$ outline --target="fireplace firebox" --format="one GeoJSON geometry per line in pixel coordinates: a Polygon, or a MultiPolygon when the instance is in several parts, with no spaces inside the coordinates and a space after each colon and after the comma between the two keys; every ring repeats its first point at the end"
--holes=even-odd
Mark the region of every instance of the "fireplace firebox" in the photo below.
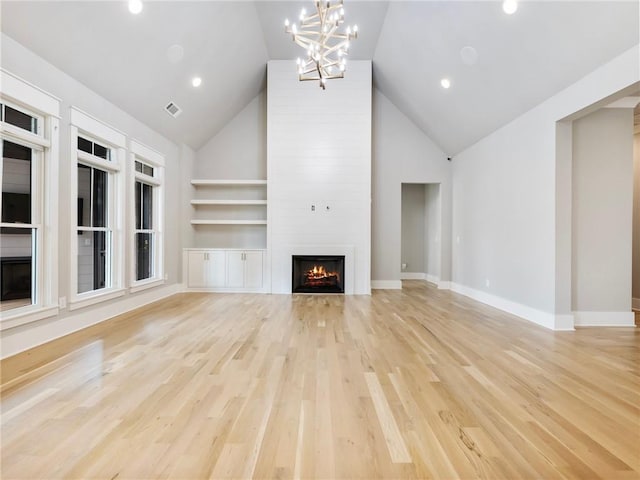
{"type": "Polygon", "coordinates": [[[305,255],[292,255],[292,293],[344,293],[344,279],[345,259],[345,255],[339,256],[315,255],[311,256],[305,255]]]}

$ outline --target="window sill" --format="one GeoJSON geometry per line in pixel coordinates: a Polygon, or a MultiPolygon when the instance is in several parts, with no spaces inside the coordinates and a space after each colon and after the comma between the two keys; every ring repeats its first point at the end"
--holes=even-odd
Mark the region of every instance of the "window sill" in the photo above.
{"type": "Polygon", "coordinates": [[[1,312],[0,316],[0,331],[6,330],[30,323],[34,322],[55,316],[59,313],[59,309],[57,305],[53,306],[45,307],[32,306],[18,309],[14,312],[10,311],[1,312]]]}
{"type": "Polygon", "coordinates": [[[159,279],[150,279],[134,283],[129,289],[130,293],[134,293],[152,288],[154,288],[165,284],[165,281],[163,279],[159,279]]]}
{"type": "Polygon", "coordinates": [[[91,294],[91,296],[86,297],[83,295],[77,297],[73,300],[69,302],[69,310],[72,311],[106,301],[114,299],[125,295],[125,290],[122,288],[119,289],[111,289],[107,291],[95,294],[91,294]]]}

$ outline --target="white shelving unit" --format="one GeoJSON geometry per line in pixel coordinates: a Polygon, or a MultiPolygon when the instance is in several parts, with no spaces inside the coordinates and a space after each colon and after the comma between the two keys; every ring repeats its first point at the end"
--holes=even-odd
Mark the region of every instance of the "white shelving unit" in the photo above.
{"type": "Polygon", "coordinates": [[[195,226],[238,225],[267,225],[265,208],[267,204],[266,193],[267,180],[257,179],[242,180],[222,179],[192,179],[191,183],[197,190],[196,198],[192,199],[190,203],[195,209],[195,215],[191,220],[191,224],[195,226]]]}

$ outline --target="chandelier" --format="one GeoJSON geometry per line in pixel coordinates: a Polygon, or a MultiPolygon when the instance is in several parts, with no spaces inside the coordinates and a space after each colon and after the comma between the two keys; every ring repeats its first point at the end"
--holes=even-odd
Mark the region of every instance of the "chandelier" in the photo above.
{"type": "Polygon", "coordinates": [[[304,8],[299,15],[300,25],[290,24],[289,19],[285,20],[285,32],[292,35],[293,41],[306,50],[306,59],[297,58],[297,70],[300,81],[317,80],[321,88],[325,89],[326,79],[343,78],[346,67],[346,58],[351,40],[358,37],[358,26],[352,27],[348,26],[344,32],[339,32],[338,28],[344,23],[344,15],[343,0],[334,0],[333,5],[331,0],[324,2],[316,0],[315,5],[316,12],[308,15],[304,8]]]}

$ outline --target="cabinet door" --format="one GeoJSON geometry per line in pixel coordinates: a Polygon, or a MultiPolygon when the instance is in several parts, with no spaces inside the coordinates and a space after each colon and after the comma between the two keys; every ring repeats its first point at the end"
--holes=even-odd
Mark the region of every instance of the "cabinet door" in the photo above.
{"type": "Polygon", "coordinates": [[[244,288],[244,252],[234,251],[227,251],[227,282],[226,286],[232,288],[244,288]]]}
{"type": "Polygon", "coordinates": [[[261,251],[247,251],[245,254],[245,271],[244,286],[251,289],[262,288],[263,284],[263,255],[261,251]]]}
{"type": "Polygon", "coordinates": [[[199,251],[190,251],[188,254],[188,280],[187,278],[188,287],[206,287],[206,273],[205,275],[206,256],[205,252],[199,251]]]}
{"type": "Polygon", "coordinates": [[[206,253],[207,258],[206,265],[206,287],[224,287],[226,278],[226,257],[224,251],[210,251],[206,253]]]}

